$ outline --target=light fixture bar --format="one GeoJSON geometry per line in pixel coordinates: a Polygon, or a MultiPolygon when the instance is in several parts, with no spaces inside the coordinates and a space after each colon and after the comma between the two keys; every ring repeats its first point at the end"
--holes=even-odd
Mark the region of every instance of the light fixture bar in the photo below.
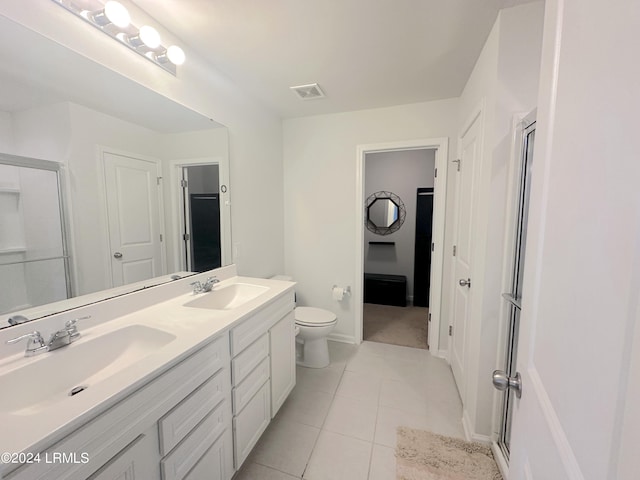
{"type": "Polygon", "coordinates": [[[155,28],[145,25],[139,28],[130,23],[129,15],[125,7],[115,1],[104,2],[96,0],[51,0],[98,29],[166,71],[176,76],[177,66],[184,62],[184,53],[180,47],[174,46],[164,47],[161,43],[160,36],[155,28]],[[167,55],[168,51],[173,53],[177,50],[181,55],[167,55]]]}

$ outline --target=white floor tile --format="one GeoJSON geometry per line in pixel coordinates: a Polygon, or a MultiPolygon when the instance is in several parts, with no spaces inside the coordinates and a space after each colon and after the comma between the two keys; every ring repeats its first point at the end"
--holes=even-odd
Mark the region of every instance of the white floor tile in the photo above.
{"type": "Polygon", "coordinates": [[[388,344],[376,342],[364,341],[360,346],[359,351],[374,355],[411,361],[422,361],[431,356],[428,350],[421,349],[388,344]]]}
{"type": "Polygon", "coordinates": [[[323,425],[330,407],[333,399],[333,395],[329,393],[303,388],[298,385],[293,389],[290,395],[281,408],[277,417],[319,428],[323,425]]]}
{"type": "Polygon", "coordinates": [[[372,454],[370,469],[368,480],[396,480],[396,464],[395,449],[388,447],[374,444],[372,454]]]}
{"type": "Polygon", "coordinates": [[[254,449],[247,461],[269,467],[301,478],[319,434],[319,429],[299,423],[276,417],[272,422],[254,449]]]}
{"type": "Polygon", "coordinates": [[[301,478],[292,476],[274,469],[253,463],[245,464],[234,478],[234,480],[297,480],[301,478]]]}
{"type": "Polygon", "coordinates": [[[297,367],[296,376],[296,384],[301,388],[323,392],[333,395],[338,387],[343,371],[342,369],[337,369],[329,367],[321,369],[308,368],[304,367],[297,367]]]}
{"type": "Polygon", "coordinates": [[[378,407],[375,398],[363,399],[358,399],[336,396],[332,404],[322,429],[371,442],[373,441],[378,407]]]}
{"type": "Polygon", "coordinates": [[[368,476],[372,445],[371,443],[327,431],[321,431],[319,438],[303,478],[309,480],[367,480],[368,476]]]}
{"type": "Polygon", "coordinates": [[[352,398],[361,399],[377,399],[379,395],[381,383],[382,379],[378,376],[349,371],[344,371],[341,381],[336,392],[336,395],[352,398]]]}
{"type": "Polygon", "coordinates": [[[358,350],[358,346],[356,345],[339,342],[332,341],[328,341],[329,352],[331,364],[333,366],[340,366],[344,368],[350,359],[355,355],[358,350]]]}
{"type": "Polygon", "coordinates": [[[381,383],[381,387],[379,399],[379,405],[405,411],[410,413],[425,414],[427,409],[427,405],[431,400],[430,394],[437,388],[428,388],[425,384],[412,382],[413,383],[389,379],[383,379],[381,383]]]}

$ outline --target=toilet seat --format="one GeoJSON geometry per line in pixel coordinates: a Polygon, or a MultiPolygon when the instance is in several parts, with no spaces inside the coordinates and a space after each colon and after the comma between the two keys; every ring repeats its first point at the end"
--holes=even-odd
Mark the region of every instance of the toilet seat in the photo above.
{"type": "Polygon", "coordinates": [[[337,322],[337,318],[335,314],[326,310],[314,307],[297,307],[294,309],[295,323],[302,326],[311,327],[320,327],[334,324],[337,322]]]}

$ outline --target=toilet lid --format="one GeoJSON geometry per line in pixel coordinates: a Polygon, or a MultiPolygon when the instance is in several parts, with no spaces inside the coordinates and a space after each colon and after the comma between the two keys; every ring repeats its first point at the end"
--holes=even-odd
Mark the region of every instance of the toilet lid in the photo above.
{"type": "Polygon", "coordinates": [[[295,319],[295,323],[305,326],[320,326],[336,322],[336,315],[329,311],[323,309],[312,307],[296,307],[294,311],[295,319]]]}

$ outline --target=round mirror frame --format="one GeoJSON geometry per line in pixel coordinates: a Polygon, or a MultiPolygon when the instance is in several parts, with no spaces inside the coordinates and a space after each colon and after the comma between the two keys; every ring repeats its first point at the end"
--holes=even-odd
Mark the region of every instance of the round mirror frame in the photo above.
{"type": "Polygon", "coordinates": [[[387,191],[378,191],[368,197],[365,203],[365,225],[369,231],[379,235],[388,235],[399,230],[404,222],[406,217],[406,209],[402,200],[394,193],[387,191]],[[369,219],[369,208],[379,199],[389,200],[397,206],[398,210],[398,218],[389,226],[379,226],[369,219]]]}

